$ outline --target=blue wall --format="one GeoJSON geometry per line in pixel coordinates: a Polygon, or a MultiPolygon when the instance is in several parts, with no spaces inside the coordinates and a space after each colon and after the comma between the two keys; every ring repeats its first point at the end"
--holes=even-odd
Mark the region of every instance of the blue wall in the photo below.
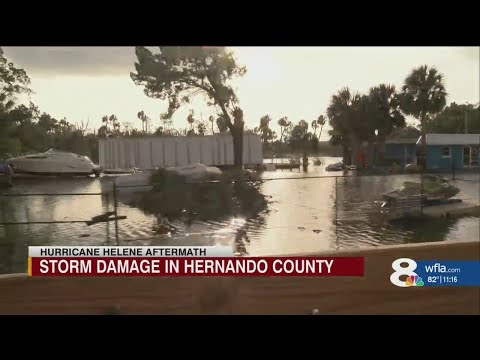
{"type": "Polygon", "coordinates": [[[456,169],[463,169],[463,146],[457,145],[450,145],[450,157],[446,157],[442,156],[442,149],[447,146],[427,146],[427,169],[436,170],[452,170],[452,164],[454,164],[456,169]]]}

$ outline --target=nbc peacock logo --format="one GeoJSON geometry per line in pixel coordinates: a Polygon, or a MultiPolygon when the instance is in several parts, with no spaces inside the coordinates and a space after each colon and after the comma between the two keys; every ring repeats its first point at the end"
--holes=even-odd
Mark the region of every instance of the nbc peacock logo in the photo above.
{"type": "Polygon", "coordinates": [[[423,282],[422,278],[416,275],[411,275],[413,276],[408,276],[405,282],[405,284],[407,287],[416,286],[424,286],[424,282],[423,282]]]}
{"type": "Polygon", "coordinates": [[[390,276],[390,280],[393,285],[400,287],[420,287],[425,285],[421,277],[419,277],[415,271],[417,267],[417,263],[414,260],[407,258],[396,259],[392,264],[392,267],[394,271],[390,276]],[[405,264],[407,266],[401,266],[405,264]]]}

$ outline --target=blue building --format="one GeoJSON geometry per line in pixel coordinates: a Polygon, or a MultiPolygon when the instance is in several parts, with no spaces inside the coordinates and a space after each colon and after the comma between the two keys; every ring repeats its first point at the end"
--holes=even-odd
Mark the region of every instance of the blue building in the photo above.
{"type": "MultiPolygon", "coordinates": [[[[480,134],[426,134],[426,141],[427,150],[426,163],[427,170],[445,170],[474,168],[479,166],[480,160],[480,134]]],[[[417,150],[421,145],[421,136],[417,141],[417,150]]]]}
{"type": "Polygon", "coordinates": [[[408,164],[416,164],[417,160],[417,138],[409,138],[405,139],[398,139],[386,140],[385,145],[385,151],[384,156],[385,160],[397,163],[399,165],[404,166],[408,164]]]}

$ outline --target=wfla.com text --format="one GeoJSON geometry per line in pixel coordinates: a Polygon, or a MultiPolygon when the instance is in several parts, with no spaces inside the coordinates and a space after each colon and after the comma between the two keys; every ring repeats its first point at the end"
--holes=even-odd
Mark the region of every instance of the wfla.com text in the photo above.
{"type": "Polygon", "coordinates": [[[436,263],[432,265],[425,265],[425,271],[428,273],[459,273],[461,269],[457,268],[448,268],[440,263],[436,263]]]}

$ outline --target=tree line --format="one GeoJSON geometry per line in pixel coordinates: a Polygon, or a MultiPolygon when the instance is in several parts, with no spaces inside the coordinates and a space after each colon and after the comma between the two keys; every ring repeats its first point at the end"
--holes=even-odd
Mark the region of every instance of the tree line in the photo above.
{"type": "Polygon", "coordinates": [[[381,154],[387,138],[417,137],[428,132],[447,133],[464,133],[466,125],[470,133],[480,133],[479,105],[453,103],[446,107],[447,96],[442,75],[433,67],[422,66],[415,69],[406,77],[403,87],[397,92],[393,85],[383,84],[371,88],[368,94],[359,94],[346,87],[333,95],[324,114],[312,120],[302,119],[294,122],[285,117],[275,120],[280,130],[278,134],[270,128],[274,120],[267,114],[260,118],[258,126],[250,130],[245,128],[243,112],[231,81],[244,75],[248,69],[238,63],[233,54],[222,47],[160,47],[155,52],[145,47],[136,47],[135,71],[130,74],[132,81],[143,88],[147,96],[168,102],[168,110],[160,115],[160,123],[155,126],[150,116],[143,111],[138,111],[136,122],[141,125],[141,130],[137,129],[134,122],[120,121],[115,114],[102,116],[100,128],[89,132],[89,123],[73,122],[66,119],[56,119],[30,102],[28,106],[18,101],[19,96],[31,94],[30,79],[25,71],[17,67],[5,57],[0,47],[0,159],[12,154],[46,150],[52,148],[86,155],[98,162],[98,138],[125,136],[129,137],[150,136],[199,136],[215,133],[230,133],[233,138],[235,165],[242,164],[243,133],[248,131],[260,134],[266,154],[303,153],[329,155],[341,155],[347,163],[354,162],[358,152],[366,146],[367,157],[372,158],[374,145],[378,146],[381,154]],[[191,110],[182,128],[173,125],[172,116],[182,106],[189,106],[194,98],[200,95],[204,97],[210,107],[216,110],[216,115],[204,119],[191,110]],[[330,125],[328,134],[331,139],[327,142],[319,142],[326,124],[330,125]],[[420,126],[406,126],[406,116],[414,116],[420,126]]]}

